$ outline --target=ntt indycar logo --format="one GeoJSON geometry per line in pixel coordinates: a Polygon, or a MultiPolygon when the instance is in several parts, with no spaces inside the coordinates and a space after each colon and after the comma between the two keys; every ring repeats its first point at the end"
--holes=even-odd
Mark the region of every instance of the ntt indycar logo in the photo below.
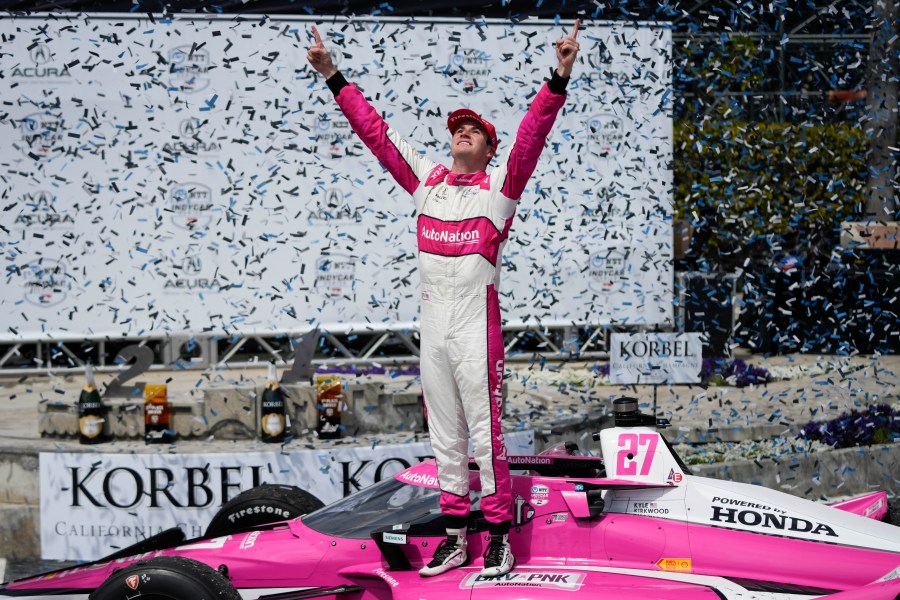
{"type": "MultiPolygon", "coordinates": [[[[72,288],[71,279],[65,262],[45,258],[42,258],[18,268],[24,290],[24,299],[31,304],[40,307],[50,307],[55,306],[63,302],[72,288]]],[[[10,273],[9,267],[6,273],[10,273]]]]}
{"type": "Polygon", "coordinates": [[[170,64],[169,85],[185,93],[195,93],[206,89],[210,83],[208,73],[212,66],[210,55],[207,50],[190,46],[181,46],[169,50],[168,57],[170,64]]]}
{"type": "Polygon", "coordinates": [[[450,85],[454,90],[467,94],[476,94],[485,91],[492,78],[492,68],[493,58],[482,50],[474,48],[469,48],[450,54],[447,65],[434,67],[436,71],[449,77],[450,85]]]}
{"type": "Polygon", "coordinates": [[[195,182],[187,182],[173,185],[168,192],[167,210],[173,213],[172,221],[178,228],[194,231],[207,227],[211,221],[214,206],[212,200],[212,190],[204,184],[195,182]]]}
{"type": "Polygon", "coordinates": [[[480,241],[480,232],[476,230],[452,232],[444,230],[440,231],[436,229],[423,226],[421,233],[422,238],[431,241],[454,245],[462,245],[480,241]]]}

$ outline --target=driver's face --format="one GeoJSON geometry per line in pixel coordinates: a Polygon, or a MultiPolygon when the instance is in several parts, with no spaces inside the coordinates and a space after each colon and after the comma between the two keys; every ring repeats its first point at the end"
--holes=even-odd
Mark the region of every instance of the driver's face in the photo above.
{"type": "Polygon", "coordinates": [[[487,133],[477,121],[464,121],[458,125],[453,131],[451,146],[451,154],[452,158],[463,157],[471,159],[476,158],[483,158],[486,165],[493,155],[487,133]]]}

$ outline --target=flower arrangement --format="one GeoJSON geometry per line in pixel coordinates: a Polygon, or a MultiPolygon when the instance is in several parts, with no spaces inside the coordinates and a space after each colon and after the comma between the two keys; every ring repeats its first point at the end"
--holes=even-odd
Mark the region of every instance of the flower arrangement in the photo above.
{"type": "Polygon", "coordinates": [[[764,367],[755,367],[740,359],[735,359],[730,362],[720,356],[703,359],[701,370],[701,379],[709,385],[731,385],[737,387],[745,387],[749,385],[765,384],[772,380],[771,374],[764,367]]]}
{"type": "Polygon", "coordinates": [[[798,436],[809,441],[819,441],[833,448],[847,448],[900,441],[900,411],[886,404],[870,405],[863,410],[853,410],[843,413],[837,418],[821,423],[811,421],[805,425],[798,436]]]}

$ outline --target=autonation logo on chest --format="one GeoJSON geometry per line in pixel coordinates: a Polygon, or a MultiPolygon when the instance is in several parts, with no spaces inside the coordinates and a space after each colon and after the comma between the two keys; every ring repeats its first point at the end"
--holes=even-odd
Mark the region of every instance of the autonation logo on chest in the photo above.
{"type": "Polygon", "coordinates": [[[610,360],[610,384],[646,384],[699,383],[702,364],[702,342],[700,333],[651,333],[619,334],[613,333],[611,337],[610,360]]]}

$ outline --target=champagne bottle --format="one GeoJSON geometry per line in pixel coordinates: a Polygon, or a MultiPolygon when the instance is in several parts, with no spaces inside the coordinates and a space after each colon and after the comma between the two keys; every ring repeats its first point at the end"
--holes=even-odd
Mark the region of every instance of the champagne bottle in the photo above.
{"type": "Polygon", "coordinates": [[[174,432],[171,421],[171,405],[167,399],[167,389],[165,384],[147,384],[145,388],[145,443],[171,443],[174,439],[174,432]]]}
{"type": "Polygon", "coordinates": [[[339,377],[334,375],[318,375],[316,379],[317,387],[317,403],[319,416],[317,426],[317,431],[319,439],[339,439],[341,435],[341,405],[343,398],[341,381],[339,377]]]}
{"type": "Polygon", "coordinates": [[[94,380],[92,365],[88,364],[86,368],[85,377],[86,381],[79,396],[77,406],[79,421],[79,443],[84,444],[95,444],[107,441],[104,431],[105,417],[102,401],[94,380]]]}
{"type": "Polygon", "coordinates": [[[262,395],[260,408],[261,440],[267,443],[280,443],[284,441],[287,431],[283,390],[277,380],[276,368],[274,363],[269,364],[268,380],[262,395]]]}

